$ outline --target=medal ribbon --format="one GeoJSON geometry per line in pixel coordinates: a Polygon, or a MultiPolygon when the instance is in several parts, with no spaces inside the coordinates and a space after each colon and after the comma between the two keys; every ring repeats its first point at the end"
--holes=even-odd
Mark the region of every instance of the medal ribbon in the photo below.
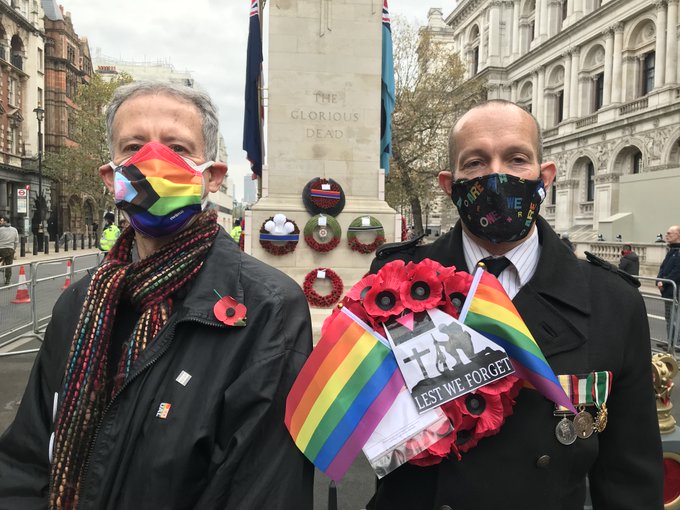
{"type": "MultiPolygon", "coordinates": [[[[566,374],[557,376],[560,383],[565,392],[576,407],[594,405],[599,409],[606,401],[611,390],[612,371],[600,371],[587,374],[580,374],[572,375],[566,374]]],[[[556,411],[563,412],[567,412],[566,408],[562,406],[558,406],[556,411]]]]}

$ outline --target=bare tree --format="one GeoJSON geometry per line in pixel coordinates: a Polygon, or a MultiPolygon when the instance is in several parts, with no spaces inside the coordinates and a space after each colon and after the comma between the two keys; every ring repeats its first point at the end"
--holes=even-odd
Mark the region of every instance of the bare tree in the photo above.
{"type": "Polygon", "coordinates": [[[464,66],[449,44],[433,37],[426,29],[419,30],[400,17],[394,17],[392,25],[395,78],[395,106],[392,122],[392,160],[386,186],[388,203],[398,210],[411,209],[415,233],[423,233],[423,211],[427,204],[433,203],[438,190],[436,177],[439,172],[448,168],[447,135],[455,120],[468,108],[486,98],[486,90],[480,80],[464,80],[464,66]]]}

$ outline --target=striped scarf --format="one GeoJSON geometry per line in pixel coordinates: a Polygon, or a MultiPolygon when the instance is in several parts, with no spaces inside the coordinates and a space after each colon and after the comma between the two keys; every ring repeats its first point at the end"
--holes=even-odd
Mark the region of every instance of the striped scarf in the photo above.
{"type": "Polygon", "coordinates": [[[69,510],[77,508],[79,495],[90,448],[105,408],[124,384],[136,359],[153,340],[166,322],[172,311],[172,294],[193,279],[201,267],[219,230],[214,210],[200,214],[194,222],[169,243],[147,258],[132,263],[131,252],[135,232],[129,227],[124,231],[92,278],[74,335],[67,363],[55,429],[55,438],[50,478],[49,510],[69,510]],[[141,314],[128,341],[123,344],[116,374],[109,374],[108,361],[109,353],[116,312],[121,300],[127,300],[141,314]]]}

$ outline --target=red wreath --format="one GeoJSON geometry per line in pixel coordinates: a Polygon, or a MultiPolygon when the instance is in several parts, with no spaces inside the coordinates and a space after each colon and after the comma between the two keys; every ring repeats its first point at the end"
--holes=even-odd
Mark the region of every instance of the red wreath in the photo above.
{"type": "MultiPolygon", "coordinates": [[[[342,192],[342,189],[336,182],[321,178],[312,183],[310,187],[310,191],[321,191],[323,185],[329,185],[331,191],[338,192],[342,192]]],[[[338,205],[338,199],[332,199],[319,197],[315,197],[310,195],[309,200],[318,207],[323,210],[327,210],[338,205]]]]}
{"type": "MultiPolygon", "coordinates": [[[[390,318],[400,314],[406,310],[414,312],[428,309],[439,308],[457,319],[472,282],[472,276],[466,272],[456,271],[455,267],[446,267],[428,258],[419,263],[396,260],[385,265],[375,274],[367,275],[351,288],[341,303],[379,333],[385,335],[383,323],[390,318]]],[[[442,405],[442,409],[454,425],[454,431],[409,461],[420,466],[438,465],[444,458],[454,455],[460,460],[461,454],[470,450],[483,438],[497,434],[508,416],[512,414],[515,401],[523,382],[513,374],[503,378],[442,405]]],[[[333,316],[341,310],[338,306],[322,326],[322,335],[333,316]]]]}
{"type": "Polygon", "coordinates": [[[373,252],[379,247],[383,245],[386,241],[385,236],[376,236],[373,242],[368,244],[360,242],[356,237],[348,239],[348,243],[351,249],[356,252],[364,254],[368,254],[373,252]]]}
{"type": "Polygon", "coordinates": [[[337,303],[341,296],[343,291],[343,284],[342,280],[338,274],[332,270],[327,268],[317,268],[306,275],[303,286],[303,290],[309,304],[314,307],[324,308],[329,307],[337,303]],[[314,290],[314,284],[318,277],[318,271],[325,271],[326,278],[330,280],[332,287],[331,293],[325,295],[321,295],[314,290]]]}

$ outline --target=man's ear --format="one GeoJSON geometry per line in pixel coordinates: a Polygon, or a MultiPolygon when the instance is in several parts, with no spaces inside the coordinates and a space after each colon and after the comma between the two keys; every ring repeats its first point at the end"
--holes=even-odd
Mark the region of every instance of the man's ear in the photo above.
{"type": "Polygon", "coordinates": [[[207,187],[210,192],[215,192],[219,191],[221,185],[228,171],[228,168],[226,164],[219,162],[215,162],[214,164],[205,170],[205,172],[207,179],[207,187]]]}
{"type": "Polygon", "coordinates": [[[556,173],[556,166],[554,162],[550,161],[541,164],[540,173],[540,177],[543,182],[546,193],[550,187],[553,183],[555,179],[556,173]]]}
{"type": "Polygon", "coordinates": [[[438,175],[438,179],[440,187],[444,192],[444,193],[450,197],[452,192],[452,181],[453,179],[451,171],[441,171],[438,175]]]}
{"type": "Polygon", "coordinates": [[[104,184],[110,193],[114,194],[114,171],[112,167],[108,163],[100,166],[99,171],[101,177],[104,184]]]}

